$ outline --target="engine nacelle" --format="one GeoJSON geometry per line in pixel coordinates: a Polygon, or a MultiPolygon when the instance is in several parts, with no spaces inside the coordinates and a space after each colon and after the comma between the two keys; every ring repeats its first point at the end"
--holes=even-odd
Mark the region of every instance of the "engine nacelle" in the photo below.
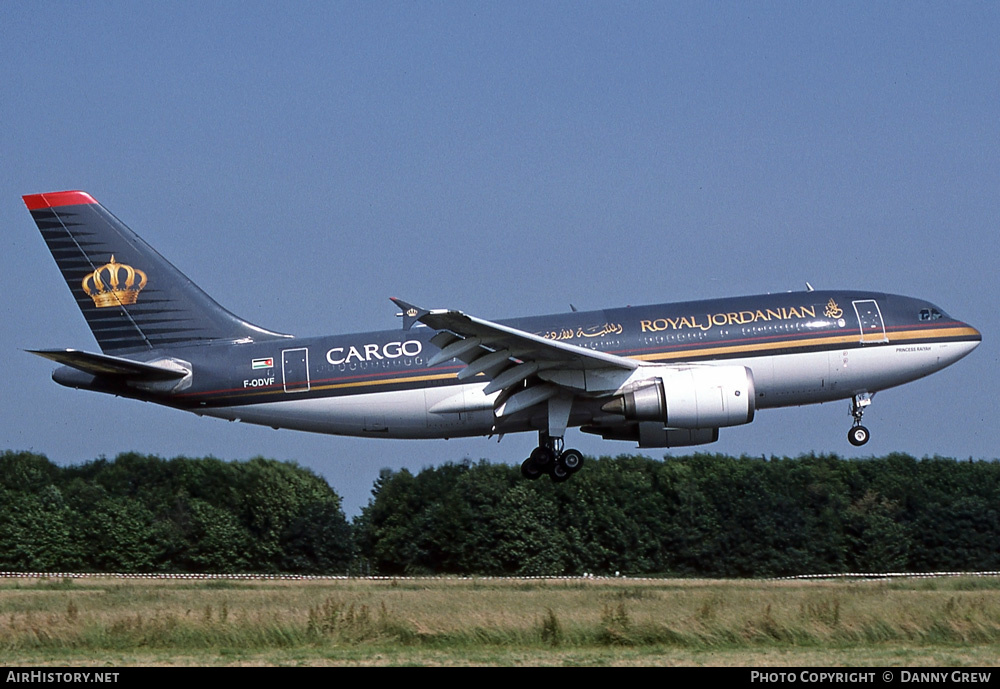
{"type": "Polygon", "coordinates": [[[651,377],[634,383],[621,394],[603,406],[601,410],[623,415],[627,421],[656,422],[668,428],[687,429],[707,429],[746,424],[753,420],[755,409],[755,391],[752,372],[744,366],[707,366],[657,367],[656,373],[651,377]]]}
{"type": "Polygon", "coordinates": [[[605,440],[615,440],[636,441],[641,448],[667,448],[682,447],[706,444],[716,442],[719,437],[719,428],[693,429],[684,429],[664,428],[662,422],[639,422],[617,427],[583,426],[581,430],[585,432],[601,435],[605,440]]]}

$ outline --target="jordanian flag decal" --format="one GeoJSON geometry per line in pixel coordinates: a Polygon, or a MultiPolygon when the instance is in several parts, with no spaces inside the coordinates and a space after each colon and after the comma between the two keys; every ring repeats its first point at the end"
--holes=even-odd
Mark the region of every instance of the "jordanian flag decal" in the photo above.
{"type": "Polygon", "coordinates": [[[262,369],[273,368],[274,364],[274,361],[272,357],[268,357],[266,358],[260,358],[252,360],[252,369],[262,369]]]}

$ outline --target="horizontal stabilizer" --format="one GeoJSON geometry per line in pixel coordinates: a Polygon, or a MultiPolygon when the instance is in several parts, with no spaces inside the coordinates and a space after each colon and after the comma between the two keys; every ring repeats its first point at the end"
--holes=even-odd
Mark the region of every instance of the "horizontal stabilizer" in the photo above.
{"type": "Polygon", "coordinates": [[[182,378],[191,372],[180,367],[174,368],[161,365],[145,363],[123,358],[71,349],[56,349],[54,350],[26,350],[31,353],[96,376],[112,376],[145,381],[166,381],[182,378]]]}

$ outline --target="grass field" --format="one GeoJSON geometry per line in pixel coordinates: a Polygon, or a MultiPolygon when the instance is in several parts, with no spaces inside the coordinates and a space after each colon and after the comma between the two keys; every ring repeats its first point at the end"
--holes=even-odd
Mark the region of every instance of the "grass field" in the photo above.
{"type": "Polygon", "coordinates": [[[353,580],[125,580],[113,578],[63,579],[0,578],[0,662],[6,665],[503,665],[824,666],[988,666],[1000,663],[1000,578],[954,577],[937,579],[830,581],[763,581],[587,579],[519,580],[475,579],[353,580]]]}

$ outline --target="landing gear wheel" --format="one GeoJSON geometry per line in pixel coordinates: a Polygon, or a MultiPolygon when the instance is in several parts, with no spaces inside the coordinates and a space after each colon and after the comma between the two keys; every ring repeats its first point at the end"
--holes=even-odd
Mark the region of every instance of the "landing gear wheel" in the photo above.
{"type": "Polygon", "coordinates": [[[536,463],[529,457],[528,459],[524,460],[521,465],[521,472],[523,477],[530,480],[536,480],[542,476],[543,472],[538,467],[536,463]]]}
{"type": "Polygon", "coordinates": [[[848,439],[851,444],[857,447],[861,446],[867,443],[870,437],[868,429],[861,425],[863,415],[865,410],[872,402],[873,395],[866,392],[860,392],[853,396],[851,401],[850,412],[854,420],[853,425],[848,434],[848,439]]]}
{"type": "Polygon", "coordinates": [[[569,479],[572,474],[562,462],[561,460],[557,460],[552,465],[550,472],[551,479],[555,483],[560,483],[569,479]]]}
{"type": "Polygon", "coordinates": [[[571,474],[575,473],[581,469],[584,463],[584,459],[582,453],[574,449],[564,451],[559,460],[571,474]]]}
{"type": "Polygon", "coordinates": [[[576,450],[564,450],[563,437],[554,437],[543,431],[539,431],[539,444],[531,453],[528,459],[521,464],[521,473],[526,479],[535,480],[542,474],[548,474],[554,483],[560,483],[567,480],[582,467],[584,460],[582,453],[576,450]]]}
{"type": "Polygon", "coordinates": [[[848,439],[851,444],[855,446],[861,446],[867,443],[870,437],[870,432],[864,426],[856,425],[848,432],[848,439]]]}
{"type": "Polygon", "coordinates": [[[556,457],[555,452],[550,448],[538,446],[534,449],[529,456],[529,460],[533,462],[541,470],[546,470],[556,457]]]}

